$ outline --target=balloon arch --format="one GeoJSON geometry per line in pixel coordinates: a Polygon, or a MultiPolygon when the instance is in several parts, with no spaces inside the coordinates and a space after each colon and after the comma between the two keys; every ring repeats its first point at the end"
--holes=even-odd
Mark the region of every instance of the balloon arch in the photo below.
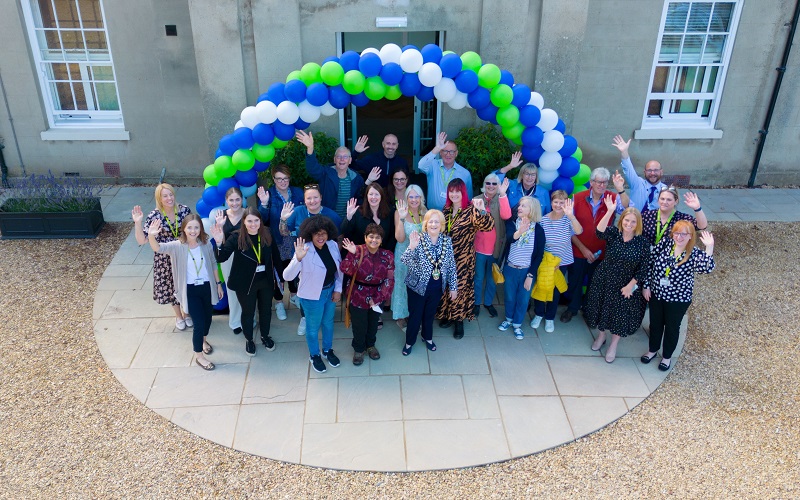
{"type": "Polygon", "coordinates": [[[257,105],[244,108],[232,134],[221,137],[214,162],[205,168],[203,174],[206,184],[202,197],[196,204],[197,213],[204,218],[225,203],[225,194],[230,187],[239,186],[245,198],[255,194],[258,173],[267,170],[277,150],[285,146],[298,129],[306,129],[323,115],[330,116],[349,105],[362,106],[372,101],[383,99],[395,100],[403,95],[429,101],[435,98],[454,109],[473,108],[481,119],[500,126],[504,136],[519,146],[525,159],[539,165],[539,184],[549,190],[563,189],[570,194],[585,190],[590,174],[589,166],[581,163],[582,153],[575,138],[565,134],[565,125],[554,110],[544,107],[544,98],[525,84],[515,84],[513,74],[490,63],[484,64],[478,54],[471,51],[458,55],[431,43],[420,49],[412,45],[386,44],[381,49],[369,48],[359,53],[348,51],[337,57],[328,57],[322,65],[312,62],[289,74],[285,83],[273,83],[267,92],[259,96],[257,105]]]}

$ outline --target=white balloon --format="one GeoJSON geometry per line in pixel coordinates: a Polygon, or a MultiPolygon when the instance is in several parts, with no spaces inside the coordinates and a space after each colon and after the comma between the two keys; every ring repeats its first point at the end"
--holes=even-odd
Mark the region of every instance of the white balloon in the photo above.
{"type": "Polygon", "coordinates": [[[213,225],[216,221],[216,216],[217,212],[221,212],[223,216],[225,213],[226,207],[224,206],[220,206],[211,209],[208,217],[212,223],[213,225]]]}
{"type": "Polygon", "coordinates": [[[234,127],[234,130],[244,127],[246,127],[245,126],[241,120],[238,120],[234,127]]]}
{"type": "Polygon", "coordinates": [[[371,47],[363,50],[360,55],[362,56],[368,53],[374,53],[380,56],[380,52],[378,49],[371,47]]]}
{"type": "Polygon", "coordinates": [[[206,234],[210,234],[211,230],[211,226],[212,228],[215,223],[215,220],[213,220],[209,217],[201,218],[203,227],[206,233],[206,234]]]}
{"type": "Polygon", "coordinates": [[[415,49],[408,49],[402,52],[399,63],[404,72],[409,73],[415,73],[419,71],[423,64],[423,57],[420,51],[415,49]]]}
{"type": "Polygon", "coordinates": [[[556,171],[559,167],[561,163],[562,159],[559,153],[555,152],[545,151],[539,159],[540,170],[549,171],[556,171]]]}
{"type": "MultiPolygon", "coordinates": [[[[552,188],[552,183],[537,182],[539,183],[537,185],[541,188],[545,189],[546,191],[550,191],[552,188]]],[[[558,174],[557,171],[555,171],[557,178],[558,174]]]]}
{"type": "Polygon", "coordinates": [[[321,114],[325,116],[331,116],[335,114],[338,110],[334,106],[329,103],[331,102],[326,102],[325,104],[320,107],[321,114]]]}
{"type": "Polygon", "coordinates": [[[558,152],[564,145],[564,136],[560,131],[556,130],[550,130],[545,132],[541,147],[546,151],[558,152]]]}
{"type": "Polygon", "coordinates": [[[456,95],[446,103],[453,109],[461,109],[468,105],[467,94],[463,93],[459,91],[456,91],[456,95]]]}
{"type": "Polygon", "coordinates": [[[246,126],[251,129],[259,124],[258,112],[255,106],[248,106],[242,111],[240,116],[242,123],[246,126]]]}
{"type": "Polygon", "coordinates": [[[385,64],[391,62],[399,64],[402,53],[402,49],[396,44],[391,43],[385,45],[380,49],[379,53],[382,62],[385,66],[385,64]]]}
{"type": "Polygon", "coordinates": [[[305,100],[298,104],[299,112],[300,119],[307,123],[314,123],[319,119],[321,112],[320,108],[311,104],[306,100],[305,100]]]}
{"type": "Polygon", "coordinates": [[[538,171],[538,185],[550,185],[559,175],[558,170],[546,170],[541,167],[538,171]]]}
{"type": "Polygon", "coordinates": [[[448,102],[453,99],[458,91],[456,87],[455,83],[452,79],[448,78],[442,78],[434,87],[434,96],[439,100],[443,102],[448,102]]]}
{"type": "Polygon", "coordinates": [[[277,107],[277,112],[278,120],[283,123],[289,125],[293,125],[297,121],[300,116],[299,108],[295,103],[288,101],[282,101],[277,107]]]}
{"type": "Polygon", "coordinates": [[[540,109],[540,110],[543,108],[544,104],[544,100],[542,95],[537,92],[533,91],[532,93],[531,91],[531,97],[528,104],[533,105],[540,109]]]}
{"type": "Polygon", "coordinates": [[[277,107],[273,102],[265,100],[258,103],[255,107],[258,114],[258,120],[262,123],[266,124],[270,124],[274,122],[277,118],[277,107]]]}
{"type": "Polygon", "coordinates": [[[541,109],[541,116],[540,120],[537,125],[540,129],[544,132],[554,129],[558,122],[558,117],[557,113],[553,110],[549,108],[541,109]]]}
{"type": "Polygon", "coordinates": [[[440,65],[430,62],[422,65],[418,74],[420,82],[427,87],[434,87],[442,78],[442,71],[440,65]]]}

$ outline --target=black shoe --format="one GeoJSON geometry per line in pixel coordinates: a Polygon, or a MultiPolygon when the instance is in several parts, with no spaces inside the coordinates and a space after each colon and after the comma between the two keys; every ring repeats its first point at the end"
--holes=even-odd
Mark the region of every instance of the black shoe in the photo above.
{"type": "Polygon", "coordinates": [[[576,314],[569,310],[565,310],[560,317],[560,321],[566,323],[570,322],[573,317],[576,314]]]}
{"type": "Polygon", "coordinates": [[[237,335],[242,333],[242,328],[240,327],[236,327],[238,328],[233,329],[233,333],[237,335]]]}
{"type": "Polygon", "coordinates": [[[267,351],[274,351],[275,349],[275,344],[273,340],[272,340],[270,336],[266,336],[268,337],[261,337],[261,340],[263,344],[267,351]]]}
{"type": "Polygon", "coordinates": [[[486,305],[485,307],[487,310],[491,318],[492,317],[493,318],[498,316],[498,313],[496,309],[493,305],[486,305]]]}
{"type": "Polygon", "coordinates": [[[659,363],[658,368],[661,371],[665,372],[669,370],[671,366],[671,361],[669,364],[665,363],[664,364],[664,360],[662,357],[662,361],[659,363]]]}
{"type": "Polygon", "coordinates": [[[442,320],[441,322],[440,320],[439,326],[442,328],[448,328],[452,326],[453,326],[453,321],[449,320],[442,320]]]}
{"type": "Polygon", "coordinates": [[[314,370],[319,373],[323,373],[327,371],[324,363],[320,355],[310,356],[310,361],[314,370]]]}
{"type": "Polygon", "coordinates": [[[647,364],[651,361],[657,356],[657,352],[652,355],[653,356],[648,357],[647,354],[641,356],[640,360],[642,364],[647,364]]]}
{"type": "Polygon", "coordinates": [[[455,328],[453,336],[456,339],[462,339],[464,335],[464,332],[463,321],[456,321],[455,324],[455,328]]]}
{"type": "Polygon", "coordinates": [[[252,356],[250,357],[255,356],[256,352],[256,348],[255,343],[251,340],[247,340],[246,343],[246,351],[247,355],[252,356]]]}
{"type": "Polygon", "coordinates": [[[323,354],[327,360],[331,367],[337,367],[340,365],[340,361],[338,357],[333,353],[335,352],[331,349],[326,352],[323,352],[323,354]]]}
{"type": "Polygon", "coordinates": [[[480,305],[475,305],[473,308],[473,313],[475,317],[478,317],[480,313],[480,305]]]}

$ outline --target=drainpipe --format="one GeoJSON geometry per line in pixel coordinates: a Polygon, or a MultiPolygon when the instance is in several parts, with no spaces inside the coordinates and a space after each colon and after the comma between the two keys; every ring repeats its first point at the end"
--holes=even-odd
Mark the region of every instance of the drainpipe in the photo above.
{"type": "Polygon", "coordinates": [[[788,62],[789,56],[800,15],[800,0],[798,0],[796,4],[789,35],[785,47],[781,65],[775,70],[778,72],[777,77],[770,101],[764,124],[762,129],[758,131],[759,135],[759,141],[756,154],[748,183],[749,188],[754,187],[755,181],[769,128],[776,103],[788,62]]]}
{"type": "MultiPolygon", "coordinates": [[[[23,176],[27,176],[27,175],[22,157],[16,132],[4,84],[1,73],[0,76],[0,92],[2,92],[3,98],[7,112],[10,125],[20,164],[22,170],[23,176]]],[[[3,187],[10,187],[8,183],[7,176],[8,174],[7,167],[0,151],[0,157],[2,160],[2,183],[3,187]]],[[[0,150],[5,146],[0,145],[0,150]]]]}

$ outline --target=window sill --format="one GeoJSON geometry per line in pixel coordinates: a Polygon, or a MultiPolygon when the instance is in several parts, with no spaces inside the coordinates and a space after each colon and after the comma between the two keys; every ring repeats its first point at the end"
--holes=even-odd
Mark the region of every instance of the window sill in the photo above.
{"type": "Polygon", "coordinates": [[[65,129],[54,128],[40,132],[42,141],[130,141],[130,136],[129,131],[122,129],[95,129],[87,128],[65,129]]]}
{"type": "Polygon", "coordinates": [[[643,139],[666,139],[670,140],[681,139],[721,139],[723,135],[723,131],[714,129],[678,128],[651,128],[647,129],[639,129],[634,131],[634,138],[638,140],[643,139]]]}

